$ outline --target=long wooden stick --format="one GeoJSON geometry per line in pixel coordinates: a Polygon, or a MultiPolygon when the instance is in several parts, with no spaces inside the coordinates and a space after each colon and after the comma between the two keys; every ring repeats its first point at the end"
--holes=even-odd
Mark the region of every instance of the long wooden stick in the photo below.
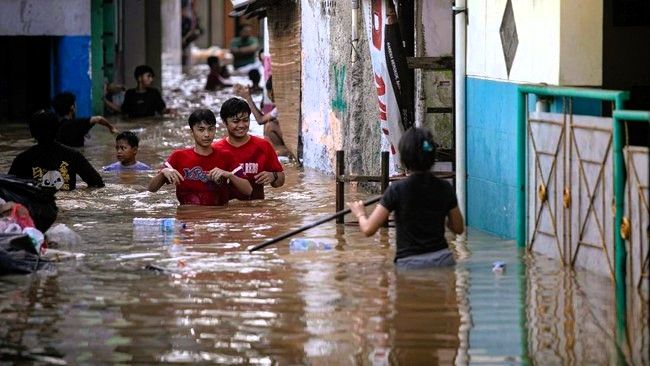
{"type": "MultiPolygon", "coordinates": [[[[304,226],[286,233],[274,238],[268,240],[260,244],[255,246],[249,250],[250,253],[266,247],[304,231],[347,214],[351,212],[349,208],[337,212],[333,214],[320,219],[313,223],[304,226]]],[[[366,206],[377,202],[381,199],[381,195],[363,202],[363,205],[366,206]]]]}

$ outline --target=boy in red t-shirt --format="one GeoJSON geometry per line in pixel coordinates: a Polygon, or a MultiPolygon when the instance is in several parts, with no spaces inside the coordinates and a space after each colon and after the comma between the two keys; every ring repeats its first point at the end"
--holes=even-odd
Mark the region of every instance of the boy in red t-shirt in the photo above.
{"type": "Polygon", "coordinates": [[[176,194],[180,204],[209,205],[226,205],[229,199],[229,191],[236,192],[245,197],[249,196],[252,191],[251,184],[243,176],[243,172],[235,170],[239,166],[229,153],[214,150],[211,145],[214,139],[216,128],[216,117],[209,109],[198,109],[191,114],[188,120],[195,147],[174,151],[165,162],[165,167],[151,181],[148,188],[150,192],[155,192],[167,183],[174,184],[176,188],[176,194]]]}
{"type": "Polygon", "coordinates": [[[249,197],[235,192],[231,195],[241,200],[254,199],[264,199],[264,185],[269,185],[275,188],[281,187],[285,181],[285,174],[273,146],[265,139],[249,135],[250,119],[251,110],[247,102],[242,99],[233,97],[223,103],[219,114],[227,129],[228,136],[216,142],[212,146],[216,150],[233,156],[237,164],[241,167],[243,172],[252,185],[252,192],[249,197]]]}

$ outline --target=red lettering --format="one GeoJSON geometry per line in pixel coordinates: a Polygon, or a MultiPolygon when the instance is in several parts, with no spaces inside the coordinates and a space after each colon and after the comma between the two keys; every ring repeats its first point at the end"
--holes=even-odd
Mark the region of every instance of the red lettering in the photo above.
{"type": "Polygon", "coordinates": [[[386,93],[386,88],[385,83],[382,77],[376,74],[375,75],[375,80],[377,88],[377,92],[380,97],[386,93]]]}
{"type": "Polygon", "coordinates": [[[382,4],[383,0],[372,0],[372,20],[371,18],[372,25],[372,41],[374,46],[377,50],[381,50],[382,43],[383,17],[382,8],[382,4]]]}

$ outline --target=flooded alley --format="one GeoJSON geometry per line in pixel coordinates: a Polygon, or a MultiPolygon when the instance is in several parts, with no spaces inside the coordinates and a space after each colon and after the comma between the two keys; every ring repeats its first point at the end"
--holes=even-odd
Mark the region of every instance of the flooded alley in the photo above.
{"type": "MultiPolygon", "coordinates": [[[[170,186],[151,194],[145,188],[152,173],[102,173],[106,188],[58,193],[59,221],[80,233],[84,243],[63,249],[81,254],[77,259],[57,262],[54,270],[27,276],[0,277],[0,352],[4,361],[30,360],[56,364],[105,363],[159,363],[211,362],[221,364],[356,364],[543,363],[608,363],[619,354],[612,337],[614,323],[610,281],[588,278],[544,258],[520,257],[513,241],[505,241],[471,230],[467,239],[452,246],[459,261],[456,268],[397,273],[394,268],[394,228],[382,229],[374,237],[364,238],[348,214],[346,225],[324,224],[299,235],[331,244],[332,250],[290,252],[288,240],[251,255],[246,248],[334,212],[334,178],[289,162],[284,165],[288,177],[284,188],[268,190],[266,201],[233,201],[226,207],[179,206],[170,186]],[[170,233],[133,227],[134,217],[173,217],[187,225],[170,233]],[[506,272],[497,275],[491,271],[494,260],[506,262],[506,272]],[[592,306],[601,310],[603,317],[593,315],[592,306]],[[149,264],[166,271],[145,270],[149,264]],[[571,341],[571,354],[563,353],[571,341]],[[555,292],[559,284],[565,292],[555,292]]],[[[137,130],[141,137],[139,160],[158,167],[171,150],[188,144],[189,134],[185,118],[191,109],[205,104],[216,111],[228,93],[201,92],[203,70],[199,68],[187,76],[169,82],[164,92],[180,116],[136,121],[113,120],[119,129],[137,130]]],[[[6,171],[14,155],[31,143],[24,125],[4,127],[0,170],[6,171]]],[[[96,128],[84,153],[97,168],[114,160],[111,135],[96,128]]],[[[348,185],[346,200],[365,199],[371,196],[348,185]]]]}
{"type": "Polygon", "coordinates": [[[650,8],[646,1],[478,0],[10,0],[0,2],[0,256],[0,365],[156,365],[160,364],[279,365],[650,365],[650,205],[650,53],[650,8]],[[257,250],[251,249],[321,220],[320,224],[257,250]]]}

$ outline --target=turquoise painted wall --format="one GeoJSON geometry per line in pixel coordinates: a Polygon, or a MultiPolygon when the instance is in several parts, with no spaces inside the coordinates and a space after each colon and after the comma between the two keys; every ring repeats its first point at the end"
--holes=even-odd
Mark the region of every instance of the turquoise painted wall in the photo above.
{"type": "Polygon", "coordinates": [[[55,55],[52,62],[54,93],[58,93],[64,91],[69,91],[76,95],[77,111],[77,117],[86,117],[92,115],[92,98],[91,93],[92,85],[89,73],[90,69],[90,36],[65,36],[57,37],[55,44],[55,55]]]}
{"type": "Polygon", "coordinates": [[[467,221],[469,226],[503,237],[515,238],[516,208],[516,140],[517,84],[467,77],[466,83],[467,189],[467,221]]]}
{"type": "MultiPolygon", "coordinates": [[[[518,153],[516,148],[517,94],[518,84],[514,83],[468,77],[466,81],[467,155],[467,221],[469,226],[506,238],[515,238],[516,212],[516,157],[518,153]]],[[[601,115],[601,102],[576,98],[573,105],[573,114],[601,115]]],[[[550,107],[552,112],[562,112],[562,99],[555,99],[550,107]]],[[[535,96],[529,98],[529,108],[533,110],[535,103],[535,96]]]]}

